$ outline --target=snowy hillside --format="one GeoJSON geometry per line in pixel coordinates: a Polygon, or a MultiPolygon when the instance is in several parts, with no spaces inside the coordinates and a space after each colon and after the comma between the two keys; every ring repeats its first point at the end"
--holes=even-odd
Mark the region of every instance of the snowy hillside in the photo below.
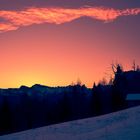
{"type": "Polygon", "coordinates": [[[129,109],[114,113],[98,117],[90,118],[81,120],[73,121],[65,123],[39,128],[21,132],[13,134],[6,135],[0,137],[0,140],[136,140],[140,139],[140,106],[132,108],[129,109]]]}

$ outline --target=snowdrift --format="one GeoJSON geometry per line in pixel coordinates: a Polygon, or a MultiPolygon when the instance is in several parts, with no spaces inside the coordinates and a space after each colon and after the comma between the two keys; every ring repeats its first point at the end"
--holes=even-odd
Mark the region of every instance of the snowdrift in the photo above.
{"type": "Polygon", "coordinates": [[[136,140],[140,139],[140,106],[132,108],[113,113],[97,117],[79,120],[63,123],[35,129],[33,129],[17,133],[7,135],[3,136],[0,136],[0,140],[136,140]]]}

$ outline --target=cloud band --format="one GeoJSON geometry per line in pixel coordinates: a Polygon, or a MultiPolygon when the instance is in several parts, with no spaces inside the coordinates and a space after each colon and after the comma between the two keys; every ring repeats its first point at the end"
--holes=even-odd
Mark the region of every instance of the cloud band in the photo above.
{"type": "Polygon", "coordinates": [[[85,16],[89,17],[106,22],[114,21],[116,19],[121,16],[137,15],[140,14],[140,8],[126,9],[121,10],[117,9],[101,7],[84,7],[76,9],[55,8],[40,8],[32,7],[24,10],[18,11],[7,11],[1,10],[0,13],[0,20],[1,18],[0,25],[0,32],[4,32],[17,29],[20,27],[24,26],[28,26],[34,24],[49,23],[60,24],[72,21],[72,20],[85,16]]]}

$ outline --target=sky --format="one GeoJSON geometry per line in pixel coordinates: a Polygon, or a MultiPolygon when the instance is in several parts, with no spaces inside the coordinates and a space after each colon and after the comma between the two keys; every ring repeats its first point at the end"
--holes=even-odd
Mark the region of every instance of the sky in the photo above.
{"type": "Polygon", "coordinates": [[[31,86],[35,84],[41,84],[51,86],[65,86],[72,83],[76,83],[77,79],[80,79],[82,83],[89,87],[92,87],[94,82],[97,83],[104,78],[108,79],[112,73],[111,68],[111,63],[121,63],[125,70],[131,69],[133,61],[134,59],[138,65],[140,62],[140,38],[139,40],[140,32],[140,0],[118,0],[114,2],[114,0],[39,0],[0,0],[0,75],[0,88],[10,88],[19,87],[23,85],[31,86]]]}

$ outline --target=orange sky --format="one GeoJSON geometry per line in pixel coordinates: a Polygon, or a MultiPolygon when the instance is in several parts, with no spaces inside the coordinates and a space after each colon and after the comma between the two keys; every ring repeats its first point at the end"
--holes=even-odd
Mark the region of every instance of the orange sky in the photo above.
{"type": "MultiPolygon", "coordinates": [[[[88,87],[92,87],[94,81],[97,82],[104,77],[108,78],[111,72],[111,63],[117,61],[123,64],[126,69],[131,68],[132,62],[135,59],[138,64],[140,61],[139,53],[140,51],[140,43],[139,39],[140,31],[139,26],[140,16],[135,14],[135,10],[133,10],[132,15],[134,12],[135,16],[125,16],[108,23],[104,23],[96,18],[92,19],[90,14],[90,17],[81,17],[72,21],[67,22],[63,22],[59,25],[46,22],[42,18],[39,24],[34,21],[30,21],[30,24],[26,25],[26,20],[22,19],[22,22],[17,24],[18,17],[8,18],[9,21],[0,24],[1,33],[0,34],[0,58],[1,62],[0,75],[0,87],[4,88],[11,87],[19,87],[20,85],[24,85],[31,86],[36,83],[51,86],[59,86],[68,85],[80,78],[82,82],[88,86],[88,87]],[[4,28],[1,25],[12,24],[11,28],[4,28]]],[[[40,19],[36,15],[34,18],[40,19]]],[[[4,15],[3,18],[8,17],[4,15]]],[[[0,17],[2,14],[0,11],[0,17]]]]}

